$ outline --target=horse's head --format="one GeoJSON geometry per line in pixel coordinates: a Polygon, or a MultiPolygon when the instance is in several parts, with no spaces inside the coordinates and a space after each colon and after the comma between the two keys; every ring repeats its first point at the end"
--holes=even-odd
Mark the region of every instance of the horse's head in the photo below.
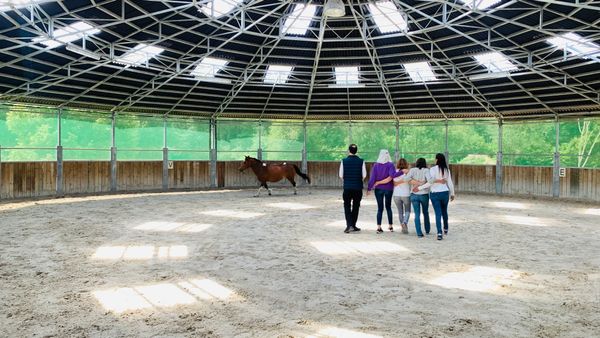
{"type": "Polygon", "coordinates": [[[250,167],[251,167],[252,163],[252,158],[248,156],[245,156],[245,160],[243,161],[241,165],[238,169],[241,172],[250,167]]]}

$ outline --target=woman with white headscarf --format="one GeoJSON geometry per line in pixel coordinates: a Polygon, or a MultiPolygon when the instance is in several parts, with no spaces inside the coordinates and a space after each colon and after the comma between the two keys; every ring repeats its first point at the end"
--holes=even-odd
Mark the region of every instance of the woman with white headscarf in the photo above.
{"type": "Polygon", "coordinates": [[[390,231],[393,231],[393,218],[391,204],[394,186],[391,180],[396,175],[396,171],[388,150],[381,149],[377,161],[373,166],[371,170],[367,193],[367,196],[371,190],[375,189],[375,195],[378,207],[377,216],[377,233],[382,233],[383,231],[381,227],[384,205],[387,213],[388,222],[390,231]],[[385,179],[388,183],[380,184],[376,183],[385,179]]]}

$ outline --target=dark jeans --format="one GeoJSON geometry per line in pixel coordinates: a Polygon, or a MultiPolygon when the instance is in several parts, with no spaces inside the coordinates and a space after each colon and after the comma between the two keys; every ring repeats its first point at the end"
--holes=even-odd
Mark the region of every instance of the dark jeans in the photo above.
{"type": "Polygon", "coordinates": [[[443,227],[446,232],[448,229],[448,215],[449,191],[444,192],[430,193],[431,202],[433,206],[435,213],[437,233],[441,234],[442,232],[441,222],[443,218],[443,227]]]}
{"type": "Polygon", "coordinates": [[[392,210],[391,205],[393,192],[392,190],[376,189],[374,193],[377,203],[378,208],[377,215],[377,225],[380,226],[382,222],[382,217],[384,206],[385,202],[385,207],[387,214],[388,222],[389,226],[393,224],[392,210]]]}
{"type": "Polygon", "coordinates": [[[344,189],[343,194],[344,208],[346,223],[346,227],[349,228],[356,227],[357,220],[358,218],[361,199],[363,194],[362,190],[356,190],[344,189]]]}
{"type": "Polygon", "coordinates": [[[414,217],[416,232],[419,237],[423,235],[421,228],[421,224],[420,217],[421,209],[423,212],[424,222],[426,234],[430,232],[430,222],[428,210],[429,204],[429,195],[427,194],[420,195],[416,194],[411,194],[410,198],[414,211],[414,217]]]}

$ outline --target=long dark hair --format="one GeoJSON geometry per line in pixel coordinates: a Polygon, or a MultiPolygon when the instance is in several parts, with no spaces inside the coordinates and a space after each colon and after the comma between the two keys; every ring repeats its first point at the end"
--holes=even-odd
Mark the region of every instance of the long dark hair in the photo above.
{"type": "Polygon", "coordinates": [[[426,160],[423,158],[418,158],[415,165],[418,169],[426,168],[427,167],[426,160]]]}
{"type": "Polygon", "coordinates": [[[437,153],[435,157],[436,159],[436,163],[438,166],[441,172],[442,176],[444,176],[444,172],[449,170],[448,169],[448,168],[445,156],[441,153],[437,153]]]}
{"type": "Polygon", "coordinates": [[[404,169],[408,169],[409,166],[407,160],[403,158],[399,159],[396,165],[396,168],[401,170],[404,169]]]}

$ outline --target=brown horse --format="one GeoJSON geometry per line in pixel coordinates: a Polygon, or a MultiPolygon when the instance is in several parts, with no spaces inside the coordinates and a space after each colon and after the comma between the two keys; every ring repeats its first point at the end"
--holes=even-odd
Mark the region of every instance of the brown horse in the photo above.
{"type": "Polygon", "coordinates": [[[310,178],[305,174],[301,172],[297,165],[284,163],[280,164],[267,164],[255,158],[246,156],[244,161],[239,168],[240,172],[250,167],[261,184],[256,195],[254,196],[258,197],[262,188],[267,189],[269,195],[271,195],[271,189],[267,187],[267,182],[277,182],[285,178],[293,185],[295,196],[297,193],[296,183],[294,179],[296,173],[310,184],[310,178]]]}

